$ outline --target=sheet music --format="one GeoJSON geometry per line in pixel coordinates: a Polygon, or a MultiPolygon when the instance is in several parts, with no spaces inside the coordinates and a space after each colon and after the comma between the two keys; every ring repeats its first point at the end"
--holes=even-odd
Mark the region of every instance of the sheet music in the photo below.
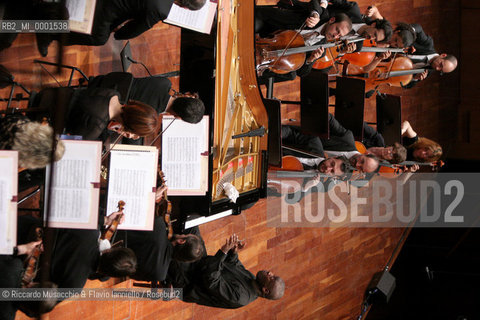
{"type": "MultiPolygon", "coordinates": [[[[180,193],[176,192],[180,190],[187,192],[182,194],[188,194],[188,189],[189,191],[206,191],[206,178],[208,167],[204,165],[209,158],[203,153],[208,152],[208,117],[205,116],[202,121],[196,124],[192,124],[182,121],[177,120],[163,133],[162,142],[162,169],[168,182],[168,195],[175,195],[180,193]]],[[[174,117],[164,117],[162,123],[164,129],[169,125],[174,117]]]]}
{"type": "Polygon", "coordinates": [[[66,0],[65,4],[69,13],[69,19],[74,21],[83,22],[84,20],[86,4],[86,0],[66,0]]]}
{"type": "Polygon", "coordinates": [[[0,254],[13,254],[13,248],[16,244],[16,217],[17,213],[16,206],[16,201],[12,202],[12,198],[17,195],[17,189],[18,173],[17,175],[18,152],[14,151],[0,151],[0,166],[1,170],[0,175],[0,254]]]}
{"type": "Polygon", "coordinates": [[[91,34],[94,18],[96,4],[96,0],[66,0],[66,6],[69,13],[69,23],[70,31],[88,34],[91,34]]]}
{"type": "Polygon", "coordinates": [[[207,0],[204,6],[200,10],[194,11],[183,8],[175,4],[173,4],[168,16],[164,21],[164,22],[176,25],[182,27],[201,32],[209,34],[211,30],[211,28],[216,11],[217,3],[212,2],[207,0]]]}
{"type": "MultiPolygon", "coordinates": [[[[65,153],[62,159],[54,163],[54,169],[52,183],[52,188],[50,206],[50,216],[49,218],[52,223],[68,224],[88,224],[92,227],[96,228],[96,223],[98,216],[98,199],[99,189],[93,184],[99,182],[100,155],[101,147],[101,142],[85,141],[64,140],[65,148],[65,153]]],[[[47,166],[47,177],[49,177],[50,166],[47,166]]],[[[70,225],[65,225],[61,226],[57,225],[57,227],[73,227],[70,225]]],[[[76,228],[83,228],[80,225],[76,228]]]]}
{"type": "MultiPolygon", "coordinates": [[[[158,160],[158,150],[154,147],[139,147],[145,150],[112,150],[110,159],[107,211],[107,215],[117,211],[118,201],[123,200],[126,204],[124,209],[125,217],[125,222],[118,227],[121,229],[146,230],[153,230],[154,203],[155,193],[153,189],[156,185],[157,168],[158,160]]],[[[128,146],[117,145],[116,149],[128,148],[128,146]]]]}

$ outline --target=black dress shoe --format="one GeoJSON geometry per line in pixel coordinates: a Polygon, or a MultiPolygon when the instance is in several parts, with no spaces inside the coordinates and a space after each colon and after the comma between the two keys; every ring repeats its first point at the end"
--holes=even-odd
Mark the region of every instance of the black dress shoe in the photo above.
{"type": "Polygon", "coordinates": [[[46,57],[48,54],[48,48],[52,41],[53,41],[52,37],[48,34],[41,34],[37,33],[36,35],[37,43],[37,48],[42,57],[46,57]]]}

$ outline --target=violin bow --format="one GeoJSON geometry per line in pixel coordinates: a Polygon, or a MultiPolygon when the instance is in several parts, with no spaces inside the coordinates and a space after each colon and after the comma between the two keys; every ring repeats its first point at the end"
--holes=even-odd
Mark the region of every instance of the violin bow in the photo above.
{"type": "Polygon", "coordinates": [[[165,129],[158,134],[157,135],[154,139],[150,144],[151,147],[162,134],[163,136],[163,134],[173,123],[176,119],[175,117],[168,125],[165,129]]]}
{"type": "Polygon", "coordinates": [[[292,37],[289,42],[283,50],[281,54],[275,60],[272,65],[272,67],[276,65],[280,59],[284,56],[287,51],[292,43],[297,37],[300,33],[305,28],[306,22],[307,21],[305,21],[292,37]]]}

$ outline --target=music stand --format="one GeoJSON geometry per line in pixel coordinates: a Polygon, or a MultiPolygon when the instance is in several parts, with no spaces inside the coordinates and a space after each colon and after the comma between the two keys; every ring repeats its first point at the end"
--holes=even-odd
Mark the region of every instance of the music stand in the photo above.
{"type": "Polygon", "coordinates": [[[388,94],[382,94],[376,96],[377,122],[377,131],[382,134],[386,145],[388,146],[392,145],[396,142],[401,143],[401,124],[402,120],[401,115],[401,98],[402,97],[388,94]]]}
{"type": "Polygon", "coordinates": [[[335,100],[335,118],[347,129],[351,130],[356,140],[363,141],[364,104],[365,86],[365,81],[361,79],[356,79],[344,77],[337,77],[337,82],[335,100]]]}
{"type": "Polygon", "coordinates": [[[322,138],[329,138],[328,107],[329,94],[328,79],[328,75],[318,70],[313,69],[307,76],[301,78],[301,101],[300,105],[301,111],[301,130],[306,133],[318,136],[322,138]]]}
{"type": "Polygon", "coordinates": [[[281,144],[282,146],[281,135],[281,105],[280,101],[271,99],[263,99],[264,105],[267,111],[269,128],[268,129],[268,164],[271,165],[280,167],[282,163],[282,151],[281,144]]]}

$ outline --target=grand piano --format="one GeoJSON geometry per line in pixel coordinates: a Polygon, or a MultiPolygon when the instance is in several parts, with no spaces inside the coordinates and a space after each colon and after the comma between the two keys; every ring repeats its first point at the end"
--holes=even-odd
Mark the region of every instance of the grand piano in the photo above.
{"type": "Polygon", "coordinates": [[[257,81],[255,68],[253,16],[254,2],[250,0],[219,0],[216,22],[210,35],[201,34],[182,28],[181,46],[180,91],[198,92],[205,104],[210,117],[209,187],[206,196],[187,199],[182,198],[182,212],[196,213],[203,217],[217,215],[239,214],[241,210],[247,208],[266,195],[266,189],[268,133],[268,117],[257,81]],[[234,204],[226,196],[222,186],[226,182],[232,183],[239,192],[239,197],[234,204]],[[253,136],[238,138],[232,136],[253,132],[253,136]]]}

